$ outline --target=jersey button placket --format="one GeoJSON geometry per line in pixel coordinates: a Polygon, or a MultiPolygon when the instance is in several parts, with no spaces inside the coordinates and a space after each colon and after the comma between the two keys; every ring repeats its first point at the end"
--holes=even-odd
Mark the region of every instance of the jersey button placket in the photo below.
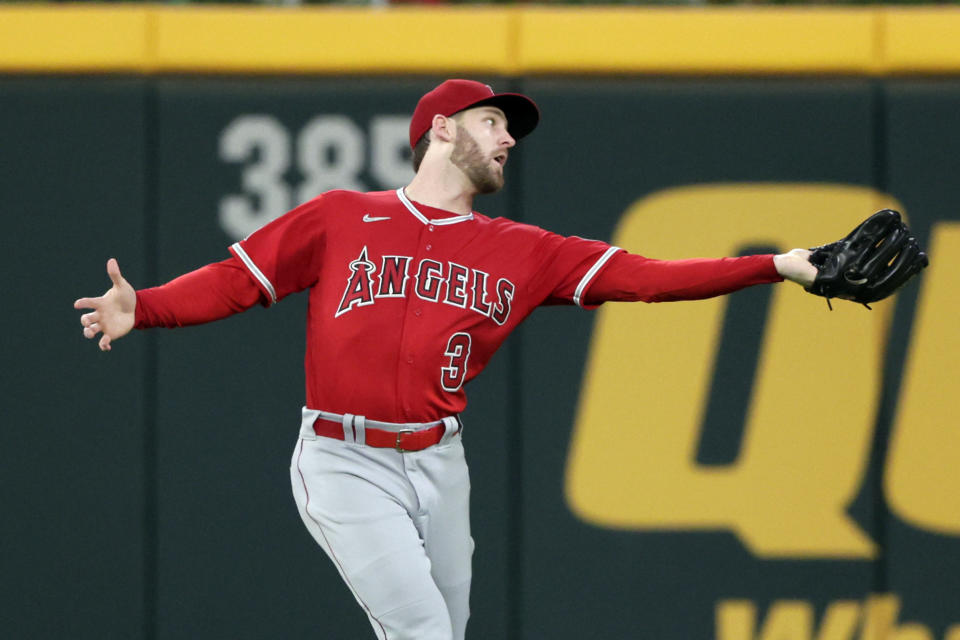
{"type": "MultiPolygon", "coordinates": [[[[401,356],[398,361],[403,373],[399,375],[398,383],[403,411],[410,412],[412,408],[406,394],[413,391],[404,388],[410,384],[416,384],[417,376],[411,374],[413,369],[417,364],[417,350],[424,346],[419,343],[423,336],[417,327],[422,327],[423,311],[422,302],[415,293],[408,298],[408,305],[405,318],[405,322],[414,322],[404,332],[401,347],[401,356]]],[[[414,258],[416,264],[429,255],[433,248],[428,233],[434,231],[434,225],[429,224],[421,228],[418,253],[414,258]]]]}

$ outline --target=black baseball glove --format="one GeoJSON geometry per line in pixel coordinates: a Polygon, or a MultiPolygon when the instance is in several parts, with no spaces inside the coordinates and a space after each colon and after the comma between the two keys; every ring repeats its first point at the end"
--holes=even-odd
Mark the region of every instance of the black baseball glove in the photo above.
{"type": "Polygon", "coordinates": [[[928,265],[928,259],[896,210],[884,209],[872,215],[839,241],[811,249],[810,262],[819,269],[815,280],[806,290],[811,293],[827,298],[829,307],[831,298],[840,298],[864,304],[869,309],[869,303],[881,300],[889,296],[928,265]]]}

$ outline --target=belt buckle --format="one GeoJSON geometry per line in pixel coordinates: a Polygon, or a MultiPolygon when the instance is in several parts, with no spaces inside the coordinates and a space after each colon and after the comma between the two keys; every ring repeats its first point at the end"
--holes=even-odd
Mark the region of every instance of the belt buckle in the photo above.
{"type": "Polygon", "coordinates": [[[397,432],[396,436],[395,451],[402,453],[409,451],[402,448],[401,443],[401,438],[403,434],[412,433],[416,430],[412,429],[403,429],[397,432]]]}

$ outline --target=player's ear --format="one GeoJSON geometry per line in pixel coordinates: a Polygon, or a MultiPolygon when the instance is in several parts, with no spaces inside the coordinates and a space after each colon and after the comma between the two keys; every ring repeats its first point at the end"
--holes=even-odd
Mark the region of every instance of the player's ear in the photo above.
{"type": "Polygon", "coordinates": [[[431,128],[431,140],[438,140],[446,142],[451,142],[454,138],[457,125],[454,119],[437,113],[433,118],[431,128]]]}

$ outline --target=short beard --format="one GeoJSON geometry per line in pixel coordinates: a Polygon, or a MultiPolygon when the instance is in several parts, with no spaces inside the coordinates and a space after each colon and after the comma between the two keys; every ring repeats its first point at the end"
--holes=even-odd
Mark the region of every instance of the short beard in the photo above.
{"type": "Polygon", "coordinates": [[[487,194],[494,193],[500,189],[504,183],[503,175],[492,170],[489,165],[489,159],[485,159],[475,139],[464,127],[460,127],[457,133],[451,158],[451,162],[462,171],[472,183],[478,194],[487,194]]]}

